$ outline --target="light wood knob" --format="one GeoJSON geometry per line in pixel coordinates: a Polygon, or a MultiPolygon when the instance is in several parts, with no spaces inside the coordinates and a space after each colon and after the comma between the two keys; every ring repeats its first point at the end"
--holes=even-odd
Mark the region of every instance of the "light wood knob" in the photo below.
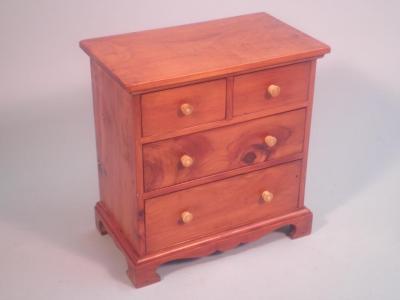
{"type": "Polygon", "coordinates": [[[277,143],[277,138],[275,136],[269,135],[264,138],[264,140],[265,144],[270,147],[274,147],[277,143]]]}
{"type": "Polygon", "coordinates": [[[192,166],[193,162],[194,162],[193,158],[188,155],[184,155],[182,156],[181,156],[180,160],[183,167],[187,168],[191,166],[192,166]]]}
{"type": "Polygon", "coordinates": [[[182,113],[186,116],[187,116],[191,115],[194,109],[192,105],[187,103],[183,103],[185,104],[182,104],[180,108],[182,113]]]}
{"type": "Polygon", "coordinates": [[[263,191],[262,195],[261,195],[264,202],[268,203],[272,202],[273,197],[273,193],[270,192],[266,190],[264,191],[263,191]]]}
{"type": "Polygon", "coordinates": [[[187,211],[185,211],[181,213],[181,218],[182,222],[186,224],[192,221],[193,219],[193,214],[187,211]]]}
{"type": "Polygon", "coordinates": [[[281,89],[280,88],[278,85],[270,84],[272,85],[269,85],[267,89],[268,93],[271,97],[278,97],[280,94],[281,89]]]}

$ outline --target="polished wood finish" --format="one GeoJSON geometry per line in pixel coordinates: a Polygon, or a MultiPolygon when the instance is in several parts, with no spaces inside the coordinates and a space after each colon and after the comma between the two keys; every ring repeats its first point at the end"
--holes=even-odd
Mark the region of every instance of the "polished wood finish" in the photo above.
{"type": "Polygon", "coordinates": [[[285,214],[278,217],[263,220],[236,228],[183,243],[178,246],[140,256],[128,241],[118,225],[118,221],[111,215],[101,202],[98,202],[95,207],[96,219],[103,230],[102,234],[106,233],[110,234],[118,248],[122,251],[126,259],[128,266],[127,274],[132,283],[138,288],[154,283],[160,280],[160,276],[155,271],[160,265],[170,261],[182,259],[202,257],[218,252],[224,252],[243,244],[251,242],[263,237],[267,233],[286,226],[290,226],[290,230],[287,235],[293,239],[299,238],[311,234],[311,227],[313,216],[310,210],[306,208],[301,208],[291,213],[285,214]]]}
{"type": "Polygon", "coordinates": [[[309,101],[305,101],[303,102],[295,103],[284,106],[279,107],[275,107],[265,111],[259,111],[251,114],[247,114],[239,116],[231,117],[229,118],[227,114],[226,120],[218,121],[205,124],[182,129],[167,133],[153,136],[146,137],[142,137],[141,140],[142,144],[147,144],[149,143],[176,137],[182,136],[204,131],[228,126],[259,118],[273,115],[298,109],[305,108],[309,106],[309,101]]]}
{"type": "Polygon", "coordinates": [[[148,252],[153,252],[187,240],[247,224],[262,219],[266,219],[293,211],[297,208],[301,166],[301,161],[281,165],[241,175],[158,197],[146,201],[146,228],[147,238],[146,242],[148,252]],[[190,211],[194,218],[190,224],[181,224],[180,219],[182,211],[190,211]],[[261,197],[266,188],[274,194],[274,201],[267,204],[261,197]]]}
{"type": "Polygon", "coordinates": [[[304,206],[304,193],[316,63],[316,59],[330,51],[329,47],[264,13],[260,13],[207,22],[82,41],[79,45],[90,55],[99,172],[100,200],[95,207],[95,224],[101,234],[109,234],[125,256],[128,264],[127,274],[137,288],[161,280],[156,270],[159,265],[172,260],[203,256],[218,251],[225,251],[244,243],[251,242],[282,226],[290,226],[289,236],[295,238],[310,234],[313,214],[304,206]]]}
{"type": "Polygon", "coordinates": [[[313,103],[315,77],[316,69],[316,59],[311,64],[310,77],[308,89],[309,91],[309,104],[306,109],[305,134],[304,146],[303,150],[305,154],[303,158],[304,164],[303,164],[301,180],[300,191],[299,207],[303,207],[304,205],[305,186],[306,180],[306,175],[308,156],[308,151],[310,135],[311,127],[311,122],[313,103]]]}
{"type": "Polygon", "coordinates": [[[212,174],[283,157],[301,152],[303,147],[305,116],[305,110],[303,109],[231,126],[149,144],[143,145],[144,173],[145,192],[212,174]],[[270,147],[265,142],[264,137],[269,135],[276,137],[278,143],[270,147]],[[182,155],[188,161],[186,166],[182,160],[182,155]]]}
{"type": "Polygon", "coordinates": [[[121,229],[135,249],[142,255],[145,251],[143,214],[144,208],[143,199],[136,196],[142,192],[142,179],[143,175],[140,171],[141,167],[141,147],[135,146],[135,140],[139,139],[140,125],[137,119],[132,118],[139,103],[127,91],[123,89],[100,67],[92,60],[91,67],[95,123],[96,133],[97,161],[100,191],[100,200],[120,224],[121,229]]]}
{"type": "Polygon", "coordinates": [[[215,181],[249,172],[258,170],[280,164],[296,160],[301,159],[306,155],[302,152],[276,159],[272,160],[268,160],[254,164],[248,165],[235,169],[219,173],[208,175],[203,177],[180,183],[170,186],[150,191],[144,192],[143,197],[145,199],[149,199],[161,195],[185,189],[202,184],[204,184],[215,181]]]}
{"type": "Polygon", "coordinates": [[[264,68],[284,62],[319,57],[330,51],[328,46],[293,28],[265,13],[247,15],[200,23],[119,35],[86,40],[80,43],[83,50],[113,75],[117,81],[132,93],[139,93],[151,89],[172,85],[182,84],[194,80],[206,79],[255,68],[264,68]]]}
{"type": "Polygon", "coordinates": [[[251,73],[235,77],[233,96],[233,112],[235,116],[263,110],[267,110],[273,107],[280,106],[284,106],[291,103],[302,102],[306,100],[308,96],[308,85],[310,74],[310,62],[306,62],[283,67],[275,68],[251,73]],[[279,92],[274,88],[271,89],[271,85],[275,87],[275,84],[279,86],[279,92]]]}
{"type": "Polygon", "coordinates": [[[142,107],[142,114],[143,136],[149,136],[157,134],[161,134],[201,124],[225,119],[226,81],[227,80],[217,80],[204,83],[150,93],[143,95],[141,103],[142,107]]]}

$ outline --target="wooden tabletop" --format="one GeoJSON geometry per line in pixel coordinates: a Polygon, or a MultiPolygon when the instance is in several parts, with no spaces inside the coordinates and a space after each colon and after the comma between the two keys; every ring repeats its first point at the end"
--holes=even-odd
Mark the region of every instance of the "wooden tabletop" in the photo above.
{"type": "Polygon", "coordinates": [[[86,53],[100,64],[130,92],[135,93],[162,86],[175,85],[190,81],[225,75],[245,70],[266,67],[287,62],[322,56],[330,51],[328,46],[265,13],[252,14],[187,25],[84,40],[80,42],[80,46],[86,53]]]}

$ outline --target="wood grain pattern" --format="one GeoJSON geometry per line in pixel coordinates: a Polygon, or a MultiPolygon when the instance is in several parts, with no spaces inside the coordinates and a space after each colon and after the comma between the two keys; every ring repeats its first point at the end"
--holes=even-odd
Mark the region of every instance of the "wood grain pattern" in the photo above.
{"type": "Polygon", "coordinates": [[[233,100],[233,112],[234,116],[255,112],[262,110],[268,110],[275,107],[284,106],[293,103],[307,101],[308,86],[310,71],[310,62],[306,62],[288,66],[269,69],[234,77],[233,100]],[[267,91],[268,86],[275,85],[280,86],[280,94],[276,97],[271,97],[267,91]]]}
{"type": "Polygon", "coordinates": [[[234,77],[232,76],[228,77],[227,78],[227,83],[226,102],[226,120],[231,120],[233,117],[233,91],[234,77]]]}
{"type": "Polygon", "coordinates": [[[149,136],[157,134],[161,134],[196,125],[225,119],[226,81],[223,79],[219,80],[187,86],[145,94],[141,97],[142,115],[143,136],[149,136]],[[190,104],[193,108],[193,112],[189,115],[184,115],[181,111],[182,104],[190,104]]]}
{"type": "Polygon", "coordinates": [[[297,208],[301,166],[301,160],[238,176],[147,200],[145,204],[146,214],[147,250],[153,252],[180,242],[235,227],[261,219],[265,219],[293,211],[297,208]],[[180,218],[183,211],[190,212],[193,216],[193,220],[187,224],[183,224],[180,218]],[[274,195],[272,202],[267,205],[262,199],[262,194],[266,189],[274,195]]]}
{"type": "Polygon", "coordinates": [[[310,77],[308,89],[308,97],[310,105],[307,106],[306,111],[306,124],[305,128],[304,151],[304,156],[303,161],[301,181],[300,188],[299,207],[303,207],[304,205],[305,186],[306,182],[306,178],[308,157],[309,141],[310,140],[311,122],[313,105],[314,89],[316,69],[316,62],[315,60],[311,63],[310,72],[310,77]]]}
{"type": "Polygon", "coordinates": [[[136,198],[142,189],[140,182],[143,175],[135,173],[142,163],[136,155],[140,147],[135,147],[135,142],[141,137],[135,135],[136,129],[139,125],[134,117],[134,106],[138,104],[138,99],[134,99],[102,70],[93,60],[91,65],[96,138],[100,195],[100,199],[120,225],[121,229],[138,252],[142,254],[145,252],[144,233],[144,220],[140,216],[143,210],[143,198],[136,198]]]}
{"type": "Polygon", "coordinates": [[[109,234],[125,256],[128,264],[127,274],[137,288],[161,280],[156,271],[159,265],[172,260],[197,257],[231,249],[243,243],[251,242],[280,227],[290,225],[289,237],[296,238],[311,233],[312,214],[304,205],[304,194],[312,109],[316,59],[330,51],[328,46],[264,13],[259,13],[208,22],[82,41],[80,45],[91,58],[92,81],[100,187],[100,199],[95,208],[96,227],[101,234],[109,234]]]}
{"type": "Polygon", "coordinates": [[[284,106],[274,107],[267,110],[263,110],[249,114],[241,115],[230,119],[212,122],[191,127],[181,129],[170,132],[163,134],[146,137],[141,137],[141,143],[146,144],[158,141],[165,140],[194,133],[201,132],[213,129],[225,127],[260,118],[274,115],[295,110],[307,107],[310,104],[307,100],[306,102],[302,102],[290,104],[284,106]]]}
{"type": "Polygon", "coordinates": [[[242,244],[251,242],[260,238],[270,232],[285,226],[290,225],[291,229],[288,235],[292,238],[299,238],[310,234],[313,215],[306,207],[287,214],[283,214],[277,217],[259,221],[236,228],[228,230],[191,241],[163,250],[153,253],[139,256],[126,238],[118,225],[118,223],[100,201],[96,206],[95,210],[97,219],[104,231],[110,234],[118,248],[122,251],[127,261],[128,267],[127,274],[134,285],[138,288],[154,283],[160,280],[160,276],[156,273],[156,269],[162,264],[170,261],[189,258],[194,258],[209,255],[214,253],[227,251],[242,244]]]}
{"type": "Polygon", "coordinates": [[[252,121],[232,126],[149,144],[143,145],[144,173],[144,183],[146,192],[204,176],[245,166],[279,158],[301,152],[303,145],[305,118],[305,110],[303,109],[252,121]],[[194,162],[192,166],[188,168],[183,167],[180,162],[181,156],[186,154],[193,158],[194,162]],[[272,135],[278,138],[278,143],[273,147],[268,147],[263,140],[268,135],[272,135]]]}
{"type": "Polygon", "coordinates": [[[265,13],[253,14],[187,25],[86,40],[80,42],[81,48],[104,67],[120,84],[133,93],[138,93],[155,87],[159,88],[174,84],[179,84],[190,81],[230,74],[235,72],[274,65],[281,63],[321,56],[330,51],[328,46],[265,13]]]}
{"type": "Polygon", "coordinates": [[[268,160],[264,162],[260,162],[256,164],[249,165],[235,169],[202,177],[170,186],[158,189],[152,191],[144,192],[143,197],[144,199],[148,199],[162,195],[178,191],[200,185],[208,183],[238,175],[250,172],[259,170],[273,166],[301,159],[303,158],[303,152],[295,154],[272,160],[268,160]]]}

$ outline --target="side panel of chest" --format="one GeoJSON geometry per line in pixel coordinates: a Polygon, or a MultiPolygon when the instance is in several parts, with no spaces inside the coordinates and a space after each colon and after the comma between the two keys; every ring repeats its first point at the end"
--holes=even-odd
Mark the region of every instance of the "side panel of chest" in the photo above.
{"type": "Polygon", "coordinates": [[[112,216],[117,220],[122,232],[139,254],[145,254],[144,231],[144,209],[141,197],[143,188],[143,177],[141,157],[141,146],[138,142],[140,138],[140,114],[138,98],[130,95],[116,82],[95,62],[91,60],[91,66],[94,112],[96,137],[97,159],[100,194],[100,200],[112,216]]]}

